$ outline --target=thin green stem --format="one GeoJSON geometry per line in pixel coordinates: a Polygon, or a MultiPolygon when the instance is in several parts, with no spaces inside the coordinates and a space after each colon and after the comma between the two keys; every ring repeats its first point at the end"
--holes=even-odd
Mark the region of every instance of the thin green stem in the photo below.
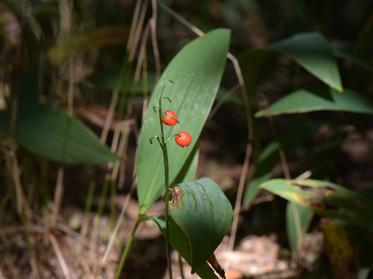
{"type": "Polygon", "coordinates": [[[140,218],[138,218],[127,240],[125,247],[121,256],[119,264],[115,274],[115,279],[119,279],[122,271],[125,265],[127,257],[132,246],[134,238],[135,238],[135,234],[137,230],[139,225],[143,220],[140,218]]]}
{"type": "Polygon", "coordinates": [[[169,235],[169,215],[168,200],[169,194],[168,196],[169,190],[169,165],[168,154],[163,124],[162,121],[163,110],[162,109],[162,98],[165,86],[163,86],[161,95],[159,99],[159,106],[158,110],[161,133],[160,145],[162,150],[164,166],[165,187],[163,199],[164,201],[165,210],[166,232],[166,244],[167,262],[169,278],[172,279],[171,257],[169,235]]]}

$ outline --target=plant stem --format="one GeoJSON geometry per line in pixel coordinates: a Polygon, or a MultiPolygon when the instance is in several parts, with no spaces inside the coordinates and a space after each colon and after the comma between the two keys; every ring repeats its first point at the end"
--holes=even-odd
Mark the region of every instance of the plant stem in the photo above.
{"type": "Polygon", "coordinates": [[[132,247],[132,244],[135,237],[135,234],[139,225],[143,220],[140,218],[138,218],[128,238],[123,252],[121,256],[119,264],[115,274],[115,279],[119,279],[122,271],[125,265],[127,257],[131,247],[132,247]]]}
{"type": "Polygon", "coordinates": [[[164,133],[164,129],[162,121],[162,116],[163,112],[162,107],[162,98],[165,86],[164,85],[159,101],[159,109],[158,107],[159,118],[161,133],[161,138],[159,142],[162,150],[164,165],[165,188],[164,197],[163,197],[165,209],[166,232],[166,244],[167,262],[169,278],[171,279],[173,278],[172,274],[171,261],[170,251],[169,232],[169,215],[168,200],[169,194],[168,196],[169,190],[169,164],[167,147],[164,133]]]}

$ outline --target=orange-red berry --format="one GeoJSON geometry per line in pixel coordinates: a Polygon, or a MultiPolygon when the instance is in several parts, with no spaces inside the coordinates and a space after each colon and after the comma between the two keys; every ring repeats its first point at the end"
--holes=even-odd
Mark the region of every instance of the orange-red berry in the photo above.
{"type": "Polygon", "coordinates": [[[184,131],[180,131],[175,137],[175,143],[182,147],[185,147],[191,144],[192,140],[192,138],[190,134],[188,132],[184,131]]]}
{"type": "Polygon", "coordinates": [[[178,122],[177,114],[174,111],[170,110],[165,110],[162,117],[162,122],[167,125],[169,126],[173,126],[177,124],[178,122]]]}

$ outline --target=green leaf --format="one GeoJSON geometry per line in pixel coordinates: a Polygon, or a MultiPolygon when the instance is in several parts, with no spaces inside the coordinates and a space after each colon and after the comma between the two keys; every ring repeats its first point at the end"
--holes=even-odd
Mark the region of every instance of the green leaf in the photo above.
{"type": "Polygon", "coordinates": [[[338,111],[367,114],[373,114],[373,105],[364,97],[350,90],[346,90],[341,94],[335,91],[325,92],[312,92],[302,89],[301,89],[279,99],[267,108],[256,113],[255,117],[271,116],[296,113],[303,113],[326,110],[327,111],[338,111]]]}
{"type": "MultiPolygon", "coordinates": [[[[171,217],[169,223],[169,230],[170,242],[173,247],[180,253],[187,262],[191,265],[192,261],[191,260],[192,258],[189,243],[187,238],[183,232],[175,223],[171,217]]],[[[216,279],[214,272],[209,265],[205,261],[195,272],[203,279],[216,279]]],[[[152,217],[153,222],[158,226],[164,236],[165,236],[166,232],[166,223],[163,218],[156,217],[152,217]]]]}
{"type": "Polygon", "coordinates": [[[338,68],[331,48],[327,40],[320,34],[316,32],[299,34],[298,34],[286,39],[268,46],[268,48],[274,50],[290,57],[312,74],[325,83],[338,91],[343,91],[338,68]]]}
{"type": "Polygon", "coordinates": [[[292,59],[321,81],[338,91],[342,91],[342,87],[341,80],[336,60],[331,47],[325,38],[320,33],[300,33],[284,40],[274,43],[262,48],[248,49],[240,54],[239,60],[245,80],[248,94],[253,94],[258,83],[271,69],[270,65],[275,61],[274,56],[280,54],[284,55],[292,59]]]}
{"type": "Polygon", "coordinates": [[[202,37],[194,40],[182,49],[169,64],[162,76],[155,89],[145,116],[140,135],[137,162],[137,178],[138,184],[137,191],[139,199],[141,213],[145,213],[150,206],[159,198],[164,188],[164,181],[163,160],[160,147],[156,144],[150,145],[149,139],[160,134],[158,114],[153,112],[153,107],[157,105],[163,86],[166,85],[164,96],[172,98],[172,103],[164,107],[164,109],[172,109],[178,114],[180,123],[173,127],[165,127],[165,137],[171,136],[182,130],[189,131],[193,139],[192,144],[186,148],[181,148],[172,141],[168,143],[170,174],[170,181],[174,180],[177,176],[197,141],[217,93],[225,65],[230,35],[229,30],[219,29],[209,33],[202,37]],[[172,80],[173,84],[167,82],[172,80]]]}
{"type": "Polygon", "coordinates": [[[178,175],[175,179],[171,184],[171,185],[175,185],[184,182],[193,181],[196,177],[197,170],[198,166],[199,156],[198,143],[194,148],[178,175]]]}
{"type": "Polygon", "coordinates": [[[304,207],[290,201],[287,206],[286,215],[287,232],[288,238],[289,243],[292,251],[295,252],[299,247],[302,241],[304,234],[308,229],[313,216],[313,212],[311,209],[304,207]]]}
{"type": "Polygon", "coordinates": [[[187,238],[191,252],[191,260],[192,272],[196,271],[213,253],[229,229],[232,217],[232,208],[230,203],[218,185],[209,178],[203,178],[192,182],[182,183],[172,189],[172,197],[169,204],[169,211],[170,215],[183,232],[187,238]]]}
{"type": "MultiPolygon", "coordinates": [[[[30,152],[44,157],[50,160],[68,164],[101,164],[116,160],[116,156],[112,153],[108,147],[100,142],[98,138],[90,129],[77,119],[70,117],[62,111],[54,110],[46,105],[38,104],[35,99],[36,93],[36,86],[35,81],[30,78],[23,78],[16,89],[20,98],[20,103],[16,120],[15,140],[21,146],[30,152]]],[[[5,111],[0,113],[0,131],[11,136],[10,121],[10,111],[5,111]]]]}
{"type": "Polygon", "coordinates": [[[373,223],[371,217],[373,213],[373,200],[372,196],[350,190],[338,185],[327,181],[311,180],[312,179],[300,180],[272,179],[260,185],[260,187],[294,203],[311,209],[321,215],[346,221],[351,224],[353,224],[363,228],[366,230],[373,231],[373,223]]]}

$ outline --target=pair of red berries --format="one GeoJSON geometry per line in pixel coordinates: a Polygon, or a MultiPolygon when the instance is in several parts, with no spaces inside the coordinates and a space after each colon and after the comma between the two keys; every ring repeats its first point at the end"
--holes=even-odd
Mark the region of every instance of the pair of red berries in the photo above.
{"type": "MultiPolygon", "coordinates": [[[[192,142],[192,138],[190,134],[186,131],[181,131],[176,134],[175,139],[176,144],[177,144],[182,147],[184,147],[188,146],[192,142]]],[[[174,111],[170,110],[165,110],[162,117],[162,122],[167,125],[169,126],[173,126],[177,124],[178,123],[178,119],[177,115],[174,111]]]]}

